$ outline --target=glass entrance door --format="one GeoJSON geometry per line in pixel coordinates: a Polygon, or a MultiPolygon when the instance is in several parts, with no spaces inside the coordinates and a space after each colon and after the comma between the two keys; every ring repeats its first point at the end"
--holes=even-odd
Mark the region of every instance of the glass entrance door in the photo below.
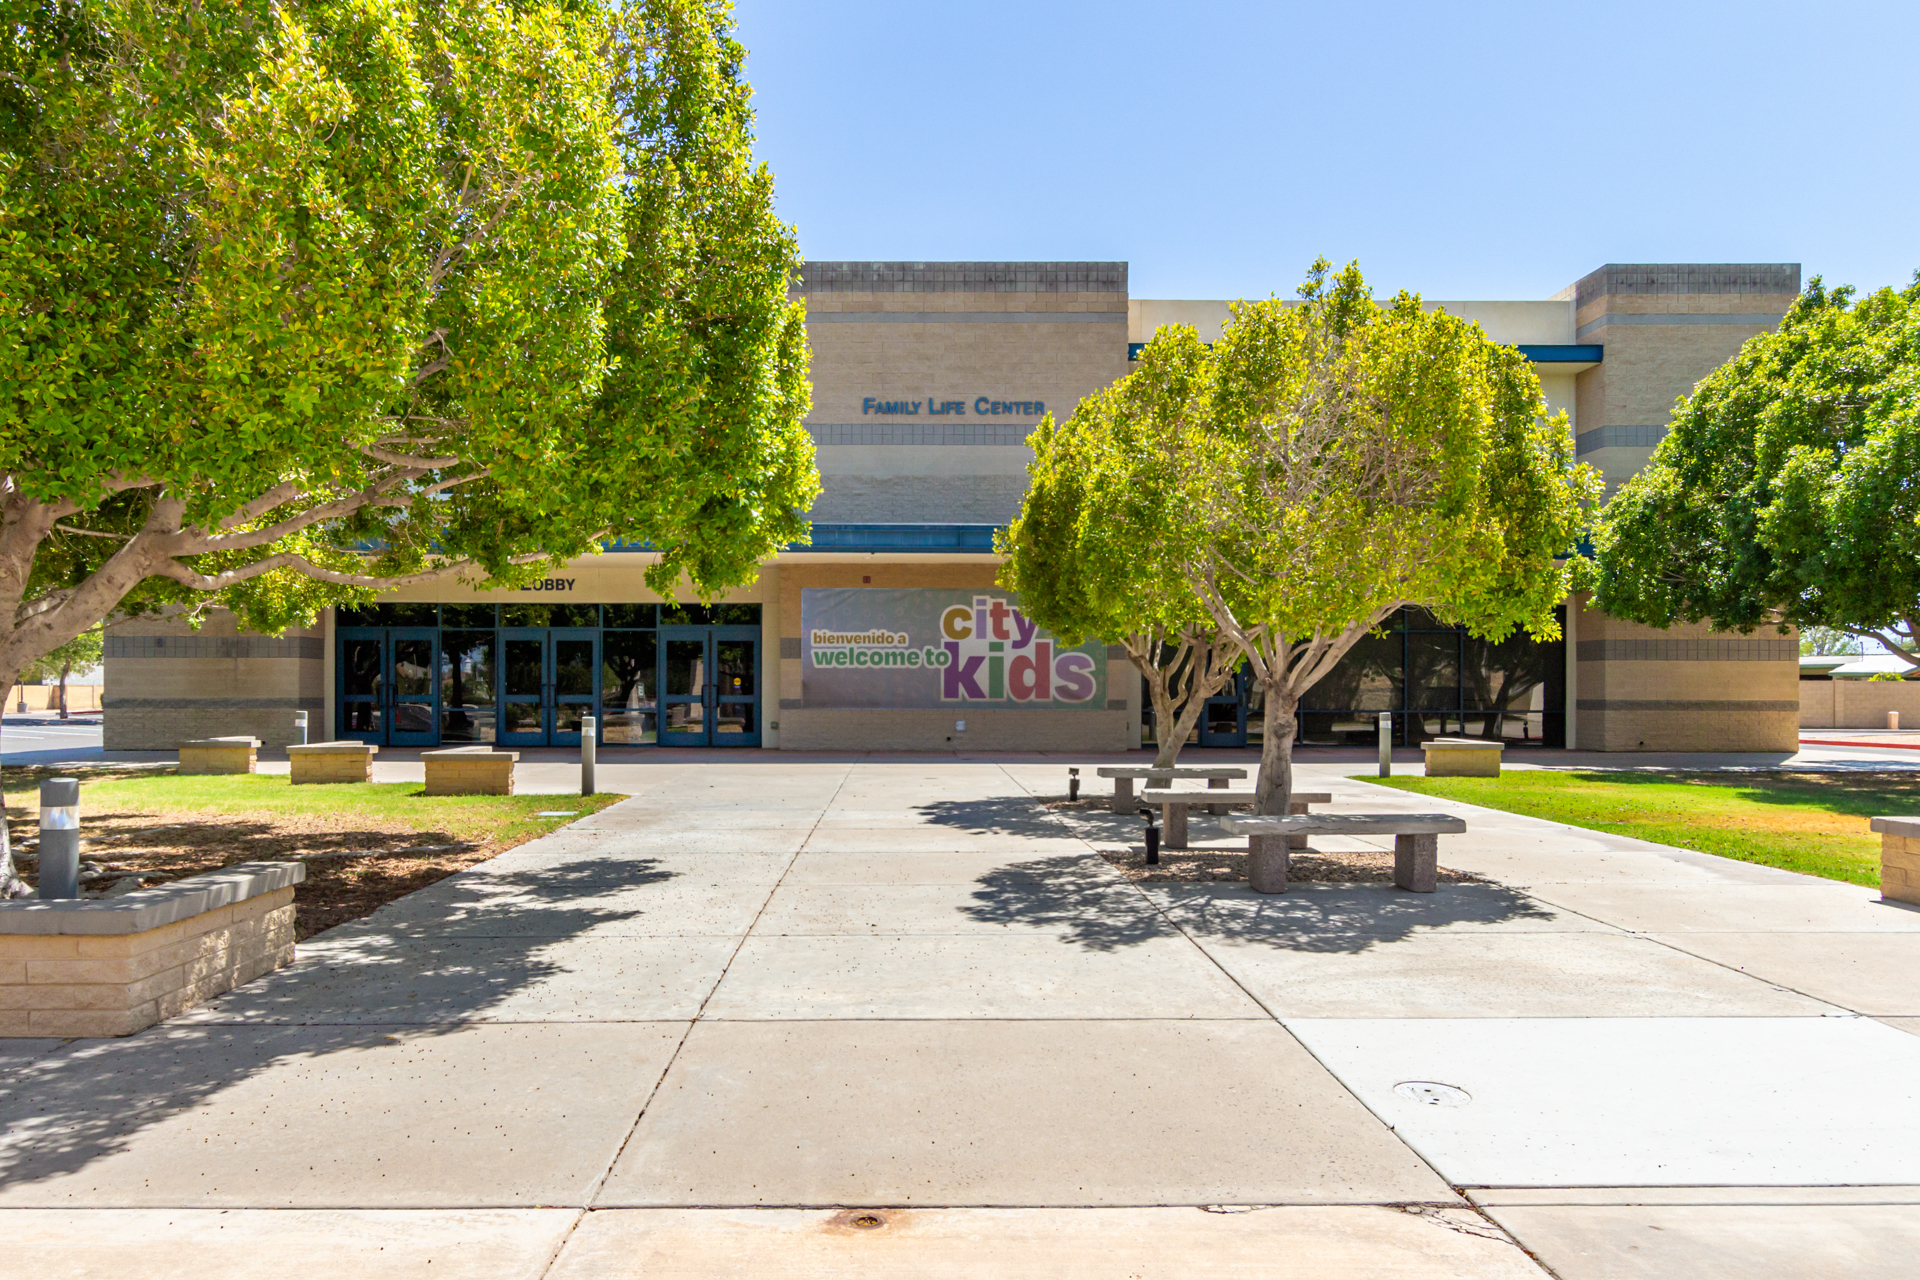
{"type": "Polygon", "coordinates": [[[432,746],[438,743],[438,656],[439,638],[437,630],[420,629],[396,630],[389,631],[390,669],[390,690],[388,743],[397,746],[432,746]]]}
{"type": "Polygon", "coordinates": [[[502,682],[500,740],[503,744],[530,746],[579,745],[583,717],[591,713],[596,698],[600,640],[598,630],[586,628],[511,628],[500,631],[502,682]]]}
{"type": "Polygon", "coordinates": [[[342,636],[340,646],[339,679],[340,737],[383,745],[432,746],[439,742],[439,642],[437,629],[366,629],[342,636]]]}
{"type": "Polygon", "coordinates": [[[663,627],[659,633],[662,661],[660,742],[664,745],[715,746],[756,746],[761,741],[758,650],[760,630],[753,626],[719,626],[711,627],[663,627]]]}

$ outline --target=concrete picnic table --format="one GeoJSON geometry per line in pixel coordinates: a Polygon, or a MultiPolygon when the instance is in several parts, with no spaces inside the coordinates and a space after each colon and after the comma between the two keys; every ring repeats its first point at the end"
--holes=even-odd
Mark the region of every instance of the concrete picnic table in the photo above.
{"type": "MultiPolygon", "coordinates": [[[[1231,804],[1247,804],[1257,801],[1256,791],[1183,791],[1143,799],[1160,804],[1162,812],[1163,847],[1172,850],[1188,849],[1188,815],[1191,808],[1204,806],[1216,814],[1227,814],[1231,804]]],[[[1332,803],[1332,793],[1295,791],[1289,797],[1289,815],[1309,814],[1309,805],[1332,803]]],[[[1290,836],[1293,848],[1306,848],[1306,836],[1290,836]]]]}
{"type": "Polygon", "coordinates": [[[1245,768],[1226,767],[1166,768],[1109,766],[1096,769],[1096,776],[1114,779],[1115,788],[1111,811],[1117,813],[1131,813],[1134,807],[1133,782],[1137,779],[1145,779],[1149,788],[1169,786],[1174,779],[1205,779],[1210,788],[1226,788],[1231,780],[1247,778],[1248,774],[1245,768]]]}

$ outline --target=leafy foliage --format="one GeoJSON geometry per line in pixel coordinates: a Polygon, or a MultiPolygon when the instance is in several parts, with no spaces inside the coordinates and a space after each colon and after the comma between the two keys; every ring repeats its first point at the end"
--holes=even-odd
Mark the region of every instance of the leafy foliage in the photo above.
{"type": "Polygon", "coordinates": [[[1191,328],[1169,329],[1143,353],[1139,368],[1125,379],[1082,400],[1066,423],[1046,416],[1028,440],[1035,454],[1021,512],[996,542],[1004,560],[999,581],[1020,593],[1027,613],[1071,645],[1092,637],[1122,645],[1146,681],[1159,738],[1158,765],[1172,765],[1209,696],[1223,688],[1237,665],[1234,647],[1220,637],[1182,572],[1195,528],[1186,511],[1179,450],[1190,425],[1186,417],[1207,374],[1207,352],[1191,328]]]}
{"type": "Polygon", "coordinates": [[[448,573],[510,586],[611,539],[657,548],[650,584],[669,590],[684,573],[704,595],[748,580],[762,558],[806,533],[800,516],[818,489],[808,440],[803,312],[787,298],[796,242],[771,212],[772,176],[751,158],[752,114],[726,7],[698,0],[234,0],[37,0],[0,30],[0,529],[0,677],[118,612],[229,606],[247,628],[271,631],[382,588],[448,573]]]}
{"type": "MultiPolygon", "coordinates": [[[[1419,605],[1483,638],[1498,640],[1521,628],[1542,639],[1559,634],[1553,608],[1575,584],[1581,564],[1572,553],[1601,484],[1589,468],[1575,466],[1564,417],[1548,418],[1537,378],[1519,351],[1492,343],[1471,323],[1425,307],[1404,292],[1385,305],[1374,301],[1356,265],[1337,272],[1316,261],[1295,304],[1273,299],[1236,305],[1220,342],[1198,359],[1171,450],[1174,528],[1161,550],[1222,635],[1235,645],[1264,691],[1265,719],[1260,810],[1283,813],[1291,788],[1291,745],[1299,699],[1363,637],[1404,604],[1419,605]]],[[[1172,331],[1148,345],[1193,346],[1193,337],[1172,331]]]]}
{"type": "Polygon", "coordinates": [[[1813,278],[1776,331],[1755,337],[1676,406],[1670,429],[1648,464],[1609,501],[1598,531],[1598,604],[1612,614],[1658,626],[1709,619],[1718,628],[1750,632],[1763,625],[1827,628],[1880,642],[1920,665],[1920,455],[1920,278],[1916,283],[1900,293],[1887,288],[1862,298],[1813,278]]]}

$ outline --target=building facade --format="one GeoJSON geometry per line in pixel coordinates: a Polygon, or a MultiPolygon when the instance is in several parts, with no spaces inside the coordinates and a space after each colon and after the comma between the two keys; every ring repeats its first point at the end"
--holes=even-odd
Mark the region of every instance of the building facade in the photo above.
{"type": "MultiPolygon", "coordinates": [[[[797,280],[812,343],[813,409],[809,419],[823,481],[810,545],[790,548],[764,566],[756,582],[711,606],[661,599],[643,587],[646,552],[611,551],[577,560],[529,590],[480,594],[454,581],[397,591],[373,609],[331,612],[315,627],[275,637],[244,635],[220,618],[194,633],[167,624],[125,624],[107,639],[105,721],[109,749],[168,749],[181,739],[248,732],[274,745],[294,740],[293,711],[308,711],[314,737],[358,737],[397,747],[489,742],[571,746],[592,714],[605,747],[733,746],[818,750],[1123,750],[1153,740],[1138,677],[1116,646],[1061,647],[1024,617],[1013,594],[996,587],[992,532],[1016,513],[1026,481],[1027,435],[1048,411],[1065,417],[1081,397],[1121,377],[1160,325],[1190,323],[1210,342],[1229,318],[1226,301],[1132,299],[1124,263],[836,263],[808,263],[797,280]]],[[[1715,635],[1703,626],[1661,631],[1625,624],[1569,599],[1562,643],[1482,642],[1406,609],[1309,694],[1299,721],[1303,743],[1371,742],[1377,715],[1392,714],[1400,741],[1464,732],[1526,744],[1608,750],[1789,750],[1797,742],[1797,647],[1788,637],[1715,635]]],[[[1549,300],[1436,302],[1532,359],[1552,410],[1567,412],[1580,460],[1596,464],[1612,490],[1648,460],[1677,398],[1785,312],[1800,288],[1798,265],[1606,265],[1549,300]]],[[[1238,746],[1259,741],[1258,692],[1244,681],[1208,705],[1195,745],[1238,746]]]]}

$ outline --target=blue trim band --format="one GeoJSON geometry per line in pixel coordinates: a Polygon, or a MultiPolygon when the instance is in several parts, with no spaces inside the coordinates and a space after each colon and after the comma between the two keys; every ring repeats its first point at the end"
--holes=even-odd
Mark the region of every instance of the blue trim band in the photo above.
{"type": "Polygon", "coordinates": [[[1537,364],[1568,363],[1598,363],[1602,361],[1604,348],[1599,344],[1517,344],[1517,349],[1530,361],[1537,364]]]}
{"type": "Polygon", "coordinates": [[[875,552],[955,552],[992,553],[995,526],[984,524],[846,524],[814,523],[811,545],[790,544],[786,550],[797,553],[856,550],[875,552]]]}

